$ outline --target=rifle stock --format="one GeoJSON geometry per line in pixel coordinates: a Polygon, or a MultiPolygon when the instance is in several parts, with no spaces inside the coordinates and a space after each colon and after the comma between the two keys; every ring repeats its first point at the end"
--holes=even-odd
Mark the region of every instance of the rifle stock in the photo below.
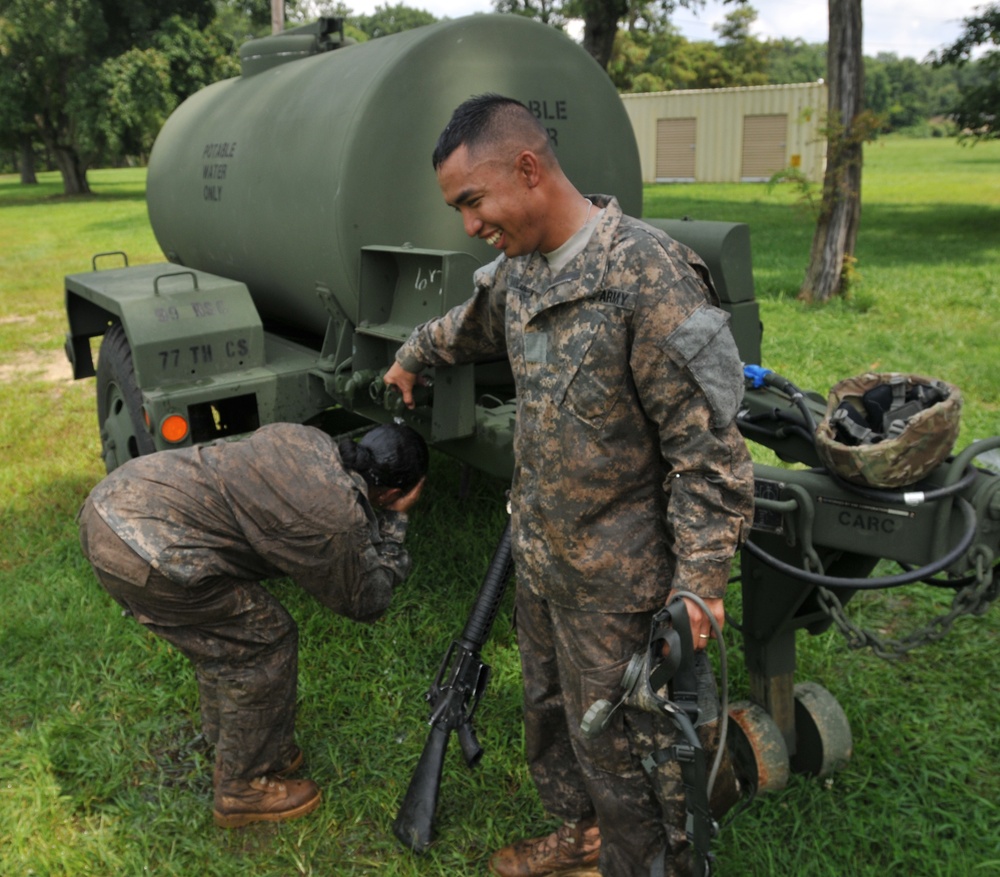
{"type": "Polygon", "coordinates": [[[480,658],[480,652],[488,637],[501,603],[511,571],[510,524],[508,520],[460,639],[453,642],[445,654],[434,682],[424,697],[431,706],[429,734],[394,823],[393,832],[401,843],[415,852],[423,852],[431,843],[444,759],[450,734],[456,732],[468,767],[476,767],[483,753],[472,724],[472,717],[489,679],[490,669],[480,658]]]}
{"type": "Polygon", "coordinates": [[[433,834],[433,824],[437,803],[445,753],[447,749],[450,731],[437,724],[432,725],[426,742],[393,825],[394,834],[402,844],[417,852],[422,852],[430,844],[433,834]]]}

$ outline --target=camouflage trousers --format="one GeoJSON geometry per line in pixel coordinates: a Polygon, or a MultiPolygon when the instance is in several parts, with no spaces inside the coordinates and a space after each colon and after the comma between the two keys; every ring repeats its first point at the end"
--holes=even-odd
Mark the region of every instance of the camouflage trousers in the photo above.
{"type": "MultiPolygon", "coordinates": [[[[649,877],[653,861],[664,851],[664,877],[683,877],[690,874],[689,845],[685,832],[686,804],[679,763],[670,759],[647,775],[640,760],[653,752],[668,748],[680,740],[679,733],[667,717],[624,707],[617,710],[606,730],[589,740],[580,732],[580,720],[594,701],[603,698],[617,704],[620,697],[622,677],[633,655],[647,646],[652,613],[609,614],[577,611],[553,605],[519,586],[516,599],[516,621],[523,673],[526,759],[545,810],[566,822],[597,816],[602,842],[599,869],[604,877],[649,877]]],[[[708,658],[701,652],[696,662],[701,684],[699,736],[711,759],[718,739],[718,700],[714,677],[708,658]]]]}
{"type": "Polygon", "coordinates": [[[297,679],[297,625],[280,603],[260,583],[217,577],[187,587],[177,584],[154,569],[115,534],[88,502],[80,514],[81,545],[103,588],[141,624],[179,649],[192,663],[198,684],[202,731],[216,752],[216,775],[219,780],[250,779],[287,767],[293,752],[297,679]]]}

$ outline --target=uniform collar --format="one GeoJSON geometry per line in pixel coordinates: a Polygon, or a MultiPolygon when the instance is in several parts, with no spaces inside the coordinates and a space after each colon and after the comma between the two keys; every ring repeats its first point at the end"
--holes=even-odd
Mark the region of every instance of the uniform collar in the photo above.
{"type": "Polygon", "coordinates": [[[610,248],[623,215],[616,197],[597,194],[587,196],[597,208],[603,210],[585,248],[566,264],[558,274],[553,276],[546,259],[538,252],[511,261],[521,263],[512,276],[512,285],[531,295],[530,313],[536,313],[557,304],[587,298],[599,288],[605,274],[610,248]]]}

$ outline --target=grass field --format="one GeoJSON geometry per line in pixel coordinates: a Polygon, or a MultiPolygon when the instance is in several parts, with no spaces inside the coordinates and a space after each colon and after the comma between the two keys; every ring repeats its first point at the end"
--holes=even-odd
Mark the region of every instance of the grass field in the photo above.
{"type": "MultiPolygon", "coordinates": [[[[508,598],[484,655],[495,671],[476,723],[486,754],[476,771],[467,771],[454,744],[449,751],[433,848],[421,857],[401,849],[389,829],[426,734],[424,692],[449,641],[459,633],[503,523],[503,482],[476,474],[466,495],[457,466],[439,453],[408,539],[416,567],[384,619],[366,628],[332,616],[287,582],[272,585],[301,626],[298,740],[325,798],[318,812],[292,823],[222,832],[211,824],[210,768],[198,744],[196,689],[188,665],[174,651],[119,614],[80,555],[73,516],[101,475],[93,380],[72,382],[63,353],[62,276],[89,269],[92,254],[125,249],[132,265],[161,259],[145,215],[142,170],[91,171],[92,197],[65,200],[57,175],[43,174],[40,187],[22,187],[14,176],[0,177],[0,498],[0,592],[4,604],[0,624],[0,875],[394,875],[481,875],[491,849],[549,828],[521,759],[519,667],[508,598]]],[[[996,373],[1000,314],[1000,142],[963,149],[950,140],[886,140],[867,147],[857,282],[849,298],[815,309],[795,301],[812,237],[812,220],[800,210],[796,191],[753,184],[657,186],[646,191],[646,215],[746,221],[751,227],[756,290],[765,327],[763,363],[803,387],[824,393],[837,380],[872,368],[929,374],[959,385],[966,400],[959,446],[1000,432],[1000,379],[996,373]]],[[[714,844],[721,877],[979,877],[1000,874],[1000,655],[996,604],[980,617],[959,619],[946,638],[893,663],[848,648],[839,634],[798,635],[798,679],[817,681],[835,695],[850,719],[855,752],[845,768],[822,781],[794,775],[786,789],[758,799],[714,844]]],[[[849,608],[865,626],[906,632],[948,608],[941,590],[914,586],[860,596],[849,608]]],[[[728,629],[732,697],[748,696],[738,635],[728,629]]],[[[733,583],[729,605],[740,616],[740,585],[733,583]]]]}

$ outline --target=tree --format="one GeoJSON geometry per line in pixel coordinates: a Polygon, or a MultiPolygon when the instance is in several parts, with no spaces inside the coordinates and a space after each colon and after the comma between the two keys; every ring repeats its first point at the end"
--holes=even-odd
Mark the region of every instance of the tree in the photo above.
{"type": "Polygon", "coordinates": [[[829,38],[827,60],[828,85],[827,136],[827,160],[820,211],[805,279],[798,296],[801,300],[823,302],[843,291],[852,266],[861,213],[861,182],[863,143],[873,136],[872,115],[863,111],[864,87],[861,0],[829,0],[829,38]]]}
{"type": "Polygon", "coordinates": [[[409,7],[400,3],[392,6],[384,5],[377,6],[372,14],[367,16],[359,16],[354,19],[354,24],[371,39],[401,32],[418,27],[433,23],[437,20],[434,15],[426,11],[409,7]]]}
{"type": "Polygon", "coordinates": [[[7,20],[0,18],[0,84],[0,148],[19,154],[19,166],[22,184],[37,184],[32,137],[34,127],[32,116],[34,107],[28,87],[23,65],[16,63],[5,50],[4,32],[7,20]]]}
{"type": "Polygon", "coordinates": [[[882,130],[897,130],[914,126],[927,119],[930,114],[933,69],[910,58],[899,59],[894,53],[880,53],[874,58],[866,58],[865,73],[865,102],[868,109],[879,115],[882,130]]]}
{"type": "Polygon", "coordinates": [[[212,26],[213,33],[227,54],[237,56],[239,47],[249,39],[267,36],[272,33],[271,8],[269,0],[218,0],[212,26]]]}
{"type": "Polygon", "coordinates": [[[569,17],[582,18],[584,25],[582,47],[594,57],[603,69],[607,69],[613,50],[619,22],[629,13],[629,0],[570,0],[572,12],[569,17]]]}
{"type": "MultiPolygon", "coordinates": [[[[111,115],[114,100],[120,107],[125,91],[107,93],[109,77],[141,99],[147,99],[153,82],[162,82],[163,64],[142,51],[152,48],[157,31],[175,14],[191,22],[197,30],[206,27],[214,12],[212,0],[134,0],[125,4],[114,0],[53,0],[41,4],[28,0],[0,0],[0,72],[16,74],[16,86],[23,113],[21,124],[29,126],[46,147],[63,176],[65,194],[85,194],[90,191],[86,176],[87,165],[99,155],[104,137],[99,120],[111,115]],[[139,80],[134,87],[122,80],[135,75],[139,80]]],[[[150,110],[135,106],[133,122],[163,109],[161,105],[150,110]]]]}
{"type": "Polygon", "coordinates": [[[699,87],[703,73],[722,64],[720,50],[711,43],[703,42],[692,43],[686,40],[668,20],[655,18],[632,18],[626,27],[618,31],[612,56],[607,69],[614,85],[621,93],[645,93],[699,87]]]}
{"type": "Polygon", "coordinates": [[[770,47],[750,34],[749,29],[757,13],[751,6],[741,6],[728,14],[723,24],[715,26],[723,41],[721,46],[708,41],[688,42],[668,21],[658,20],[630,22],[629,27],[618,31],[613,54],[608,66],[609,75],[618,90],[627,93],[639,93],[680,89],[737,87],[768,84],[767,69],[770,47]]]}
{"type": "Polygon", "coordinates": [[[606,71],[612,58],[619,25],[623,20],[627,22],[630,33],[637,28],[655,22],[666,22],[672,12],[679,6],[694,9],[704,6],[705,0],[492,0],[496,12],[512,12],[562,28],[569,19],[578,19],[584,22],[582,46],[606,71]]]}
{"type": "Polygon", "coordinates": [[[495,0],[494,9],[497,13],[518,15],[542,22],[557,29],[562,30],[567,22],[562,10],[563,5],[562,0],[495,0]]]}
{"type": "MultiPolygon", "coordinates": [[[[981,74],[976,83],[963,89],[953,112],[956,121],[965,138],[975,141],[1000,138],[1000,51],[992,50],[984,53],[977,63],[981,74]]],[[[964,19],[964,31],[959,39],[934,60],[935,66],[952,65],[961,67],[969,64],[976,49],[985,45],[1000,46],[1000,3],[993,3],[980,8],[981,14],[964,19]]]]}
{"type": "Polygon", "coordinates": [[[225,51],[213,26],[202,31],[177,15],[165,21],[154,35],[148,48],[133,48],[102,63],[89,86],[80,90],[88,99],[74,114],[86,154],[110,157],[129,155],[145,160],[163,123],[180,102],[208,83],[240,74],[239,63],[234,53],[225,51]]]}
{"type": "Polygon", "coordinates": [[[742,3],[726,15],[724,21],[713,28],[722,41],[722,55],[728,68],[732,86],[745,86],[762,85],[768,82],[766,71],[770,50],[768,44],[757,40],[750,32],[750,28],[756,20],[758,13],[752,6],[742,3]]]}
{"type": "Polygon", "coordinates": [[[768,59],[767,70],[769,83],[780,84],[813,82],[826,77],[827,45],[821,43],[809,44],[800,39],[780,39],[768,41],[768,59]]]}

